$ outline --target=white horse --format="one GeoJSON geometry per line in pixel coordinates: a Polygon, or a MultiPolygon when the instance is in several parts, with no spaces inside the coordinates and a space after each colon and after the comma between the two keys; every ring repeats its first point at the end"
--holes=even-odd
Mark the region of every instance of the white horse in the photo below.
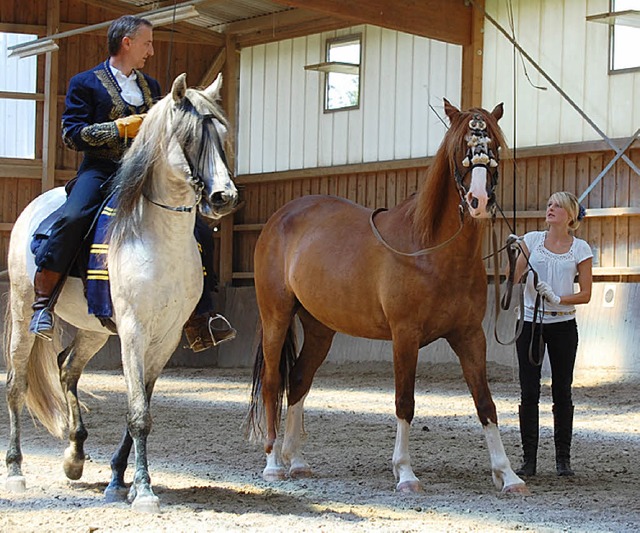
{"type": "MultiPolygon", "coordinates": [[[[180,341],[183,327],[196,306],[203,289],[202,263],[194,233],[196,206],[206,217],[219,218],[230,212],[237,202],[237,191],[231,179],[223,148],[228,125],[218,104],[221,76],[204,91],[186,87],[186,75],[182,74],[174,81],[171,92],[150,110],[114,181],[114,186],[119,202],[112,225],[108,260],[114,322],[121,342],[122,363],[128,392],[127,426],[122,440],[111,461],[112,479],[104,494],[109,502],[129,498],[135,510],[159,513],[159,500],[153,493],[148,469],[146,443],[151,427],[150,400],[156,380],[180,341]],[[132,444],[135,448],[135,470],[130,491],[125,487],[124,474],[132,444]]],[[[16,222],[11,235],[8,262],[10,297],[5,325],[5,354],[7,361],[7,400],[10,417],[10,439],[6,459],[8,471],[7,489],[21,492],[27,487],[21,470],[20,415],[25,404],[51,433],[61,438],[68,428],[69,445],[64,454],[64,470],[69,479],[80,479],[85,457],[83,447],[87,434],[82,421],[77,394],[77,383],[86,364],[113,334],[88,312],[82,281],[68,277],[57,303],[54,314],[79,329],[70,346],[58,354],[60,327],[52,343],[27,332],[33,298],[34,258],[29,249],[31,236],[42,220],[64,202],[65,194],[61,187],[42,194],[27,206],[16,222]]]]}

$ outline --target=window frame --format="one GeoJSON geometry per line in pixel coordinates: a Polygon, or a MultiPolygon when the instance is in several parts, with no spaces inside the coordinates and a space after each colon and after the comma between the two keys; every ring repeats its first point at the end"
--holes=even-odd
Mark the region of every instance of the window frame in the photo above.
{"type": "MultiPolygon", "coordinates": [[[[614,68],[614,63],[616,40],[616,36],[615,32],[617,24],[614,19],[613,23],[609,23],[609,36],[608,59],[608,74],[613,75],[636,72],[640,71],[640,57],[639,55],[638,65],[633,67],[618,68],[614,68]]],[[[627,9],[623,9],[619,11],[616,11],[616,0],[609,0],[609,13],[613,14],[620,13],[624,13],[630,11],[627,9]]],[[[636,28],[639,32],[640,32],[640,28],[636,28]]]]}
{"type": "Polygon", "coordinates": [[[330,113],[360,109],[362,94],[362,70],[363,42],[362,33],[354,33],[348,35],[330,38],[325,41],[325,59],[327,66],[332,63],[329,58],[329,53],[332,45],[337,43],[356,42],[359,44],[359,56],[357,65],[358,69],[358,87],[357,102],[353,105],[346,106],[335,108],[328,108],[330,84],[329,83],[331,72],[330,68],[326,70],[324,84],[323,113],[330,113]]]}

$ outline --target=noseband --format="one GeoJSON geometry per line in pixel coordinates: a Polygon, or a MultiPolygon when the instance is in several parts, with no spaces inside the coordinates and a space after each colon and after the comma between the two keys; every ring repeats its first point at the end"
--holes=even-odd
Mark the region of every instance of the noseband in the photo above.
{"type": "MultiPolygon", "coordinates": [[[[489,145],[492,141],[487,132],[487,126],[485,120],[479,113],[475,113],[469,122],[469,133],[467,136],[467,148],[466,155],[462,162],[462,166],[467,169],[461,174],[456,162],[454,170],[454,175],[457,188],[461,198],[461,209],[463,209],[466,202],[465,198],[469,191],[465,188],[464,181],[468,174],[478,167],[485,169],[490,178],[490,184],[487,190],[490,205],[495,206],[495,194],[494,190],[498,181],[498,161],[489,145]]],[[[477,199],[475,205],[471,205],[475,209],[477,206],[477,199]]]]}

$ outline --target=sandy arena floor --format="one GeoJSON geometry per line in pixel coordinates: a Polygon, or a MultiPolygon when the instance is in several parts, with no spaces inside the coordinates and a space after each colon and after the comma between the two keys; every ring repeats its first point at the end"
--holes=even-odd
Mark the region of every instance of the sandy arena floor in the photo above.
{"type": "MultiPolygon", "coordinates": [[[[159,380],[153,402],[154,426],[148,445],[154,489],[161,501],[161,515],[134,514],[127,504],[104,504],[102,493],[110,477],[109,461],[124,427],[125,396],[123,379],[119,373],[91,372],[84,375],[80,384],[97,396],[81,395],[90,410],[84,417],[89,433],[86,449],[90,456],[81,481],[67,481],[62,471],[62,454],[66,445],[32,424],[25,412],[23,427],[24,472],[28,480],[25,494],[8,493],[0,484],[0,532],[31,531],[101,532],[114,531],[256,531],[320,532],[337,531],[570,531],[581,532],[636,531],[640,529],[640,415],[637,383],[598,384],[578,383],[574,393],[576,408],[573,456],[575,478],[558,478],[554,472],[550,392],[545,387],[542,408],[539,474],[529,482],[530,496],[499,495],[491,481],[487,449],[471,398],[456,366],[420,366],[411,445],[413,467],[426,489],[419,495],[396,494],[390,462],[394,444],[393,383],[390,364],[371,365],[339,365],[322,367],[307,401],[306,428],[308,433],[306,456],[316,473],[314,478],[269,484],[260,478],[265,459],[259,446],[244,441],[240,428],[247,409],[250,386],[250,370],[168,370],[159,380]]],[[[498,408],[503,442],[513,465],[519,464],[520,454],[517,414],[518,387],[510,371],[490,369],[491,389],[498,408]]],[[[8,421],[3,380],[0,392],[0,441],[6,449],[8,421]]]]}

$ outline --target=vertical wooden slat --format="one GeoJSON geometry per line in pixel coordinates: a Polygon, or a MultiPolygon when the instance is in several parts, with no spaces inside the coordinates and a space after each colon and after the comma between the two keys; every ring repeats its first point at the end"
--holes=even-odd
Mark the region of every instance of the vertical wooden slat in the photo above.
{"type": "MultiPolygon", "coordinates": [[[[44,121],[43,130],[43,159],[42,192],[49,190],[55,186],[56,151],[58,126],[57,122],[58,70],[58,52],[47,52],[45,59],[45,85],[44,89],[45,99],[43,117],[44,121]]],[[[60,0],[47,0],[47,35],[58,33],[60,20],[60,0]]]]}
{"type": "Polygon", "coordinates": [[[463,46],[462,63],[462,86],[461,105],[463,109],[467,109],[471,107],[478,107],[482,105],[482,77],[484,44],[484,18],[483,11],[485,7],[485,0],[474,0],[474,7],[471,22],[471,43],[463,46]]]}
{"type": "MultiPolygon", "coordinates": [[[[233,37],[227,35],[225,44],[226,54],[226,60],[224,64],[223,102],[226,115],[230,123],[231,131],[236,131],[235,119],[237,115],[237,99],[238,53],[236,43],[233,37]]],[[[233,267],[233,229],[234,219],[232,214],[223,218],[221,225],[220,244],[220,264],[219,279],[222,286],[230,285],[232,281],[233,267]]],[[[235,169],[234,145],[228,152],[230,156],[229,161],[230,168],[235,169]]]]}

